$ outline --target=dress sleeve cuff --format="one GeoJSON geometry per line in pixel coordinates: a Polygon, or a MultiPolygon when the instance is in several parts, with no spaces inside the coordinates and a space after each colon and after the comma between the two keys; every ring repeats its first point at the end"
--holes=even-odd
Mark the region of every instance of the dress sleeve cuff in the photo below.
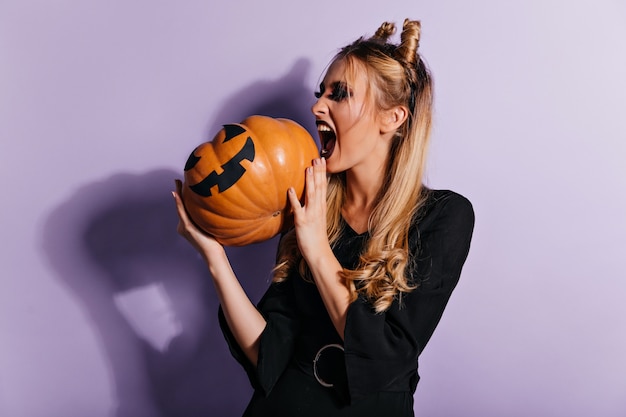
{"type": "Polygon", "coordinates": [[[256,367],[250,362],[232,334],[224,316],[221,305],[218,312],[219,323],[232,355],[243,367],[253,388],[267,396],[270,392],[288,365],[293,355],[298,326],[298,322],[294,319],[293,298],[292,294],[283,285],[273,285],[260,302],[258,308],[266,321],[266,325],[260,337],[258,357],[256,367]]]}

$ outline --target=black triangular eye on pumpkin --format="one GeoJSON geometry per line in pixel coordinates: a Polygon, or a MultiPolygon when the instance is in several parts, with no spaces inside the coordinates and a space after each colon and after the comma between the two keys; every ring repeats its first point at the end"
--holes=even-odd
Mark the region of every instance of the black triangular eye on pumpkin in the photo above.
{"type": "Polygon", "coordinates": [[[185,165],[183,192],[183,201],[190,217],[198,227],[214,237],[221,243],[228,246],[241,246],[270,239],[275,236],[291,223],[292,212],[287,208],[287,190],[293,186],[300,197],[304,192],[304,171],[318,155],[317,145],[309,133],[301,126],[292,120],[271,118],[266,116],[250,116],[239,124],[225,124],[212,141],[198,146],[190,156],[185,165]]]}
{"type": "Polygon", "coordinates": [[[195,165],[199,162],[200,158],[195,155],[195,153],[198,148],[196,148],[189,156],[184,168],[184,171],[187,171],[195,167],[195,165]]]}
{"type": "Polygon", "coordinates": [[[224,143],[246,132],[245,128],[239,125],[235,124],[227,124],[222,126],[225,133],[225,137],[223,140],[224,143]]]}

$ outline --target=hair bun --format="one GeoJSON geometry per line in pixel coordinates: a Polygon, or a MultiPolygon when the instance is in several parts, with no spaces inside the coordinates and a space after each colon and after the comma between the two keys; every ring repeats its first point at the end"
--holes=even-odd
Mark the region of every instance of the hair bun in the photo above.
{"type": "Polygon", "coordinates": [[[421,31],[421,25],[420,21],[407,19],[404,20],[400,44],[397,49],[398,59],[412,66],[414,66],[418,58],[417,55],[421,31]]]}
{"type": "Polygon", "coordinates": [[[383,22],[372,37],[373,39],[377,39],[381,40],[385,42],[395,33],[396,29],[396,27],[394,23],[390,22],[383,22]]]}

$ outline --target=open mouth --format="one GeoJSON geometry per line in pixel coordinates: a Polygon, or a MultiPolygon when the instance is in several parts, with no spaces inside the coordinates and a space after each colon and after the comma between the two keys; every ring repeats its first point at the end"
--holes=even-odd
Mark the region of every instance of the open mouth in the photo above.
{"type": "Polygon", "coordinates": [[[328,159],[333,153],[336,141],[336,137],[335,133],[328,124],[322,121],[316,121],[317,128],[321,144],[320,156],[328,159]]]}

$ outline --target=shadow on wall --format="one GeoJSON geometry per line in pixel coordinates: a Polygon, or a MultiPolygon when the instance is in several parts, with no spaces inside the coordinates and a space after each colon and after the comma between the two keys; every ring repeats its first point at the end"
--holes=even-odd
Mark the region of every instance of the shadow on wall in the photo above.
{"type": "Polygon", "coordinates": [[[238,123],[248,116],[258,114],[274,117],[282,117],[296,121],[308,130],[317,141],[317,131],[315,125],[315,120],[310,110],[315,101],[313,90],[305,85],[311,63],[304,59],[298,59],[288,73],[277,81],[259,81],[233,95],[221,106],[213,122],[208,127],[208,135],[211,139],[221,128],[224,123],[238,123]]]}
{"type": "MultiPolygon", "coordinates": [[[[241,415],[251,395],[251,389],[243,371],[230,355],[216,320],[218,303],[206,266],[189,244],[176,233],[177,216],[170,192],[174,188],[173,179],[181,177],[184,161],[180,161],[181,172],[159,168],[143,174],[121,173],[99,182],[84,185],[49,215],[44,226],[43,247],[56,273],[78,299],[96,333],[103,352],[108,360],[117,405],[115,417],[187,417],[215,415],[228,417],[241,415]]],[[[211,125],[218,131],[221,124],[237,122],[252,114],[291,118],[311,130],[313,120],[308,107],[313,95],[304,85],[310,63],[300,59],[285,77],[269,82],[259,82],[241,90],[224,104],[211,125]]],[[[232,265],[254,303],[257,302],[267,287],[277,242],[276,238],[265,242],[240,248],[227,248],[232,265]]]]}

